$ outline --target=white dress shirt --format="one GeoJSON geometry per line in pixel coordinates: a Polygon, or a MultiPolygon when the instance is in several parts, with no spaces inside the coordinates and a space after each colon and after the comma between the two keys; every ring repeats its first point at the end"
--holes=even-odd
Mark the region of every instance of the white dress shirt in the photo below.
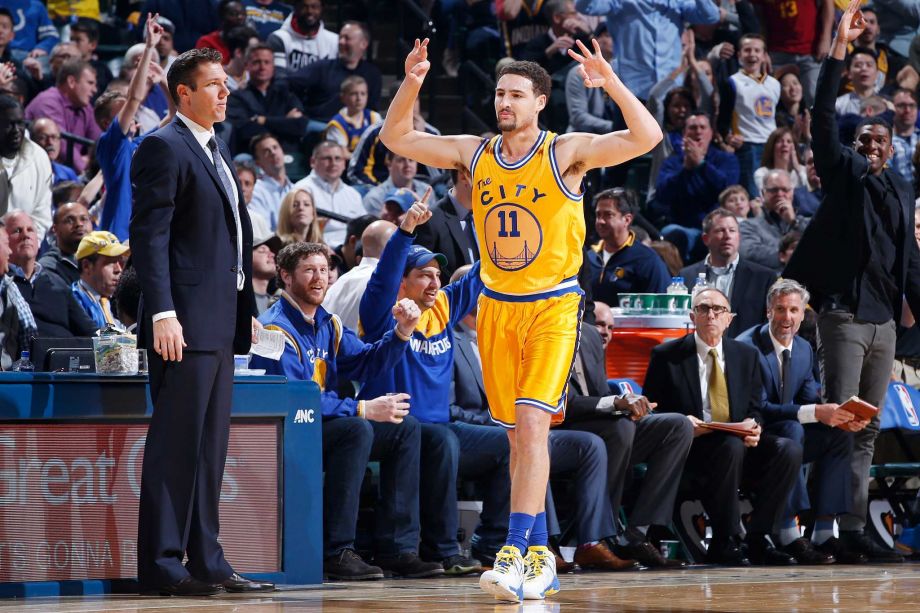
{"type": "MultiPolygon", "coordinates": [[[[772,330],[769,332],[774,351],[774,355],[778,363],[781,383],[782,381],[783,373],[782,364],[782,354],[784,350],[789,350],[790,354],[790,361],[794,343],[790,343],[788,347],[781,344],[773,335],[772,330]]],[[[798,421],[803,424],[818,422],[815,416],[815,404],[809,404],[807,405],[801,405],[797,413],[798,421]]]]}
{"type": "Polygon", "coordinates": [[[338,316],[346,327],[356,331],[358,330],[360,302],[370,278],[378,264],[379,258],[363,257],[358,265],[350,270],[340,277],[330,286],[322,305],[325,310],[338,316]]]}
{"type": "MultiPolygon", "coordinates": [[[[702,403],[703,421],[708,423],[712,421],[711,409],[708,394],[709,380],[712,364],[709,354],[709,350],[714,349],[704,342],[698,335],[694,334],[698,360],[698,368],[701,391],[702,403]]],[[[719,368],[725,373],[725,363],[722,339],[720,338],[718,345],[714,347],[717,352],[719,368]]]]}

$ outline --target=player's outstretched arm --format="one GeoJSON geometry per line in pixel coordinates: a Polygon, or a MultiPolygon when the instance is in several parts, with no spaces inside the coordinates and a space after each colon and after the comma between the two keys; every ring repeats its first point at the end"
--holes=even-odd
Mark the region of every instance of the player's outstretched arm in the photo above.
{"type": "Polygon", "coordinates": [[[594,52],[590,51],[582,42],[576,41],[581,54],[569,49],[569,55],[580,64],[579,71],[587,88],[603,88],[622,111],[628,129],[601,135],[582,133],[569,133],[560,137],[557,154],[560,166],[565,169],[577,163],[583,164],[584,169],[613,166],[649,152],[663,137],[661,129],[654,117],[646,108],[628,89],[614,72],[609,63],[602,55],[599,44],[593,39],[594,52]]]}
{"type": "Polygon", "coordinates": [[[462,166],[468,168],[481,139],[474,136],[438,136],[414,129],[413,120],[413,107],[430,66],[427,56],[428,39],[422,41],[416,40],[413,48],[408,55],[405,62],[405,78],[390,105],[379,137],[390,151],[429,166],[448,169],[462,166]]]}

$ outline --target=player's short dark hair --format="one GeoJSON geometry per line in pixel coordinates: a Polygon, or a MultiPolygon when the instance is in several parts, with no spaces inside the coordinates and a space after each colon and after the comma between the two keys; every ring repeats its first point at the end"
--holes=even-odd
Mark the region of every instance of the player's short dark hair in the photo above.
{"type": "Polygon", "coordinates": [[[890,140],[892,136],[892,127],[890,123],[881,116],[874,116],[872,117],[866,117],[860,120],[857,125],[854,132],[854,140],[856,140],[864,128],[868,126],[878,125],[881,126],[887,130],[890,140]]]}
{"type": "Polygon", "coordinates": [[[551,78],[548,72],[541,66],[535,62],[525,61],[512,61],[499,70],[498,79],[507,74],[519,75],[531,81],[536,96],[543,95],[549,97],[552,85],[551,78]]]}
{"type": "Polygon", "coordinates": [[[100,33],[99,28],[99,23],[93,19],[84,17],[80,17],[71,26],[71,38],[73,33],[78,32],[84,33],[91,42],[98,42],[100,33]]]}
{"type": "Polygon", "coordinates": [[[329,259],[326,246],[319,243],[305,242],[296,242],[282,248],[276,257],[277,281],[280,288],[285,289],[285,285],[280,273],[284,271],[289,274],[293,274],[300,262],[304,259],[314,255],[322,255],[328,263],[329,259]]]}
{"type": "Polygon", "coordinates": [[[639,212],[638,199],[634,190],[621,187],[616,187],[601,191],[594,197],[593,206],[596,209],[600,201],[605,200],[612,200],[617,210],[621,215],[625,215],[629,214],[635,216],[639,212]]]}
{"type": "Polygon", "coordinates": [[[223,57],[219,51],[207,48],[189,50],[179,55],[172,64],[167,75],[169,91],[174,102],[178,105],[179,101],[178,87],[181,83],[194,91],[196,87],[195,75],[199,66],[208,63],[222,63],[223,57]]]}

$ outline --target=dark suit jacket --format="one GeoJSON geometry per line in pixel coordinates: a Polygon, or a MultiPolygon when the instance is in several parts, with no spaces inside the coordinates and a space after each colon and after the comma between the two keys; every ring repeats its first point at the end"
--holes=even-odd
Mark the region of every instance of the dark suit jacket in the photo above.
{"type": "MultiPolygon", "coordinates": [[[[644,386],[644,394],[650,401],[658,403],[656,411],[660,413],[672,412],[695,416],[703,420],[701,389],[695,339],[695,334],[691,334],[667,342],[653,348],[644,386]]],[[[739,422],[752,416],[758,423],[762,423],[761,408],[763,399],[761,367],[758,352],[750,346],[728,338],[723,338],[726,383],[728,388],[731,422],[739,422]]]]}
{"type": "Polygon", "coordinates": [[[488,402],[486,397],[480,364],[474,352],[472,337],[458,325],[454,330],[454,358],[453,379],[451,383],[450,406],[451,421],[460,421],[473,424],[486,425],[494,425],[488,414],[488,402]]]}
{"type": "Polygon", "coordinates": [[[781,377],[780,368],[769,333],[769,324],[764,324],[745,331],[735,339],[756,348],[760,355],[761,370],[763,378],[764,402],[762,412],[766,423],[783,420],[797,420],[797,412],[802,405],[820,403],[819,386],[814,377],[814,355],[811,345],[799,336],[794,337],[792,351],[788,385],[794,389],[792,402],[783,404],[780,385],[781,377]]]}
{"type": "MultiPolygon", "coordinates": [[[[849,147],[843,148],[839,142],[835,110],[837,89],[844,66],[843,61],[828,58],[822,67],[817,89],[812,124],[816,169],[826,195],[814,215],[782,276],[795,279],[807,287],[812,294],[812,304],[817,310],[828,296],[848,293],[855,278],[861,276],[867,265],[872,246],[864,220],[864,208],[873,206],[864,181],[869,168],[867,158],[849,147]]],[[[882,172],[894,187],[900,204],[901,236],[895,245],[896,257],[893,276],[900,294],[905,294],[912,312],[920,312],[920,254],[912,231],[915,205],[912,186],[889,167],[882,172]]]]}
{"type": "Polygon", "coordinates": [[[587,389],[582,389],[573,371],[569,384],[566,409],[566,421],[574,421],[598,416],[596,408],[601,397],[611,395],[607,382],[605,360],[605,353],[602,340],[596,328],[592,324],[582,323],[580,341],[578,351],[583,364],[587,389]]]}
{"type": "Polygon", "coordinates": [[[218,139],[219,149],[237,186],[243,242],[244,289],[237,292],[237,272],[236,231],[230,200],[223,189],[213,162],[194,138],[189,128],[177,119],[143,139],[132,161],[131,174],[134,202],[130,228],[132,255],[143,295],[139,318],[141,343],[152,337],[152,314],[175,310],[189,351],[215,351],[233,348],[234,353],[247,353],[251,344],[251,318],[256,312],[251,280],[252,228],[229,152],[225,144],[218,139]]]}
{"type": "Polygon", "coordinates": [[[466,264],[473,264],[469,257],[470,247],[476,262],[479,258],[478,246],[475,240],[470,242],[468,235],[461,227],[461,221],[456,208],[449,196],[445,196],[435,204],[432,210],[432,217],[427,223],[417,228],[417,237],[415,243],[426,247],[436,253],[443,253],[447,258],[447,266],[441,268],[442,285],[446,285],[449,281],[451,274],[458,268],[466,264]]]}
{"type": "MultiPolygon", "coordinates": [[[[730,306],[736,315],[725,334],[728,338],[734,338],[743,331],[766,321],[766,297],[769,289],[777,278],[776,273],[770,269],[754,262],[739,258],[734,277],[730,306]]],[[[704,260],[683,268],[680,272],[688,289],[692,291],[699,273],[706,271],[704,260]]]]}

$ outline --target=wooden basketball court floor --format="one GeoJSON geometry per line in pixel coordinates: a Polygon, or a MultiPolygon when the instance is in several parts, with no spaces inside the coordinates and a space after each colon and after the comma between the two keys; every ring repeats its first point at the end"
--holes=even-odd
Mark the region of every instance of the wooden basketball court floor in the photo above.
{"type": "Polygon", "coordinates": [[[544,601],[528,601],[524,605],[500,604],[479,590],[476,577],[429,580],[390,580],[377,582],[328,584],[308,589],[286,588],[264,596],[224,595],[208,598],[155,598],[123,595],[0,600],[0,612],[49,613],[129,612],[134,613],[260,613],[372,611],[391,613],[457,613],[478,612],[513,613],[613,611],[632,612],[718,611],[768,612],[797,611],[810,613],[854,611],[915,612],[920,610],[920,562],[895,565],[728,569],[700,567],[682,571],[640,571],[620,573],[578,573],[561,576],[562,592],[544,601]]]}

